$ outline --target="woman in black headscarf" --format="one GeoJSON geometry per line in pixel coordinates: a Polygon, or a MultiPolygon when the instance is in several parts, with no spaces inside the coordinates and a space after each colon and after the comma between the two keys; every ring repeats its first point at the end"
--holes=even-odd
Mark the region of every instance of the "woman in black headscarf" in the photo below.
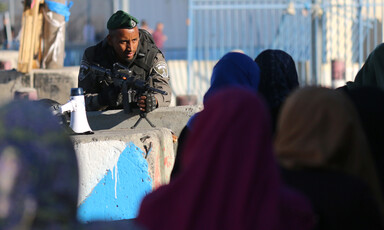
{"type": "Polygon", "coordinates": [[[347,82],[346,86],[347,90],[351,90],[360,87],[367,86],[378,87],[384,90],[384,64],[383,66],[384,58],[384,43],[382,43],[375,47],[375,48],[369,55],[364,64],[357,74],[353,82],[347,82]]]}
{"type": "Polygon", "coordinates": [[[299,86],[298,77],[294,61],[291,56],[287,53],[281,50],[275,50],[269,49],[262,52],[256,57],[255,61],[258,65],[260,69],[261,73],[260,75],[259,92],[263,95],[266,100],[272,117],[273,129],[274,131],[276,125],[277,115],[281,106],[285,99],[290,93],[294,89],[299,86]]]}

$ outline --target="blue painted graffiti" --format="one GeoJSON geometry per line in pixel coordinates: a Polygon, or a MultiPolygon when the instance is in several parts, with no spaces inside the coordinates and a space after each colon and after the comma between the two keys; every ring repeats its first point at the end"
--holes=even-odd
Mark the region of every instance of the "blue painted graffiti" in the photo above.
{"type": "Polygon", "coordinates": [[[96,220],[102,220],[107,221],[116,220],[131,219],[136,217],[141,201],[145,195],[149,193],[152,189],[152,180],[148,172],[148,164],[143,155],[144,153],[136,146],[132,143],[129,143],[123,152],[122,152],[116,165],[112,170],[108,170],[106,175],[104,177],[95,187],[92,192],[80,206],[78,210],[78,219],[83,222],[86,222],[96,220]]]}

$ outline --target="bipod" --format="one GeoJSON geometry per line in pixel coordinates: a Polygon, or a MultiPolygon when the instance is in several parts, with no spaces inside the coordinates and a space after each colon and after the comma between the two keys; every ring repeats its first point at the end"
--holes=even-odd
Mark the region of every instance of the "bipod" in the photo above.
{"type": "Polygon", "coordinates": [[[155,128],[156,126],[148,119],[146,115],[148,114],[144,112],[140,112],[140,117],[136,122],[131,128],[131,129],[135,129],[140,122],[143,118],[149,123],[151,127],[155,128]]]}

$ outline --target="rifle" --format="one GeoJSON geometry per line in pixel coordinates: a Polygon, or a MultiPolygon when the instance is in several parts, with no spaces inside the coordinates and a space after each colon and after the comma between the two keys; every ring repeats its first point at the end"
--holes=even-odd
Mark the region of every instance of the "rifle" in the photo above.
{"type": "MultiPolygon", "coordinates": [[[[147,82],[137,78],[138,77],[133,76],[132,71],[127,68],[119,63],[115,63],[112,70],[104,68],[96,64],[83,63],[81,67],[89,69],[88,74],[93,73],[96,78],[99,82],[104,81],[107,85],[112,83],[116,86],[121,88],[123,108],[125,114],[132,113],[132,109],[130,103],[135,101],[135,95],[141,95],[145,96],[149,93],[156,92],[167,96],[167,92],[151,87],[147,82]]],[[[147,112],[140,111],[140,117],[138,121],[130,128],[133,129],[137,127],[137,126],[143,118],[152,126],[150,127],[156,127],[146,116],[147,112]]]]}

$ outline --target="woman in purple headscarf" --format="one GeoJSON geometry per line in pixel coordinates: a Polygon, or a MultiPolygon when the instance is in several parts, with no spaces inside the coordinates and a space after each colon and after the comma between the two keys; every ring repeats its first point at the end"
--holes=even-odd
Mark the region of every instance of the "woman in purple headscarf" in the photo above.
{"type": "Polygon", "coordinates": [[[253,91],[238,87],[219,90],[205,101],[205,108],[196,119],[194,126],[187,141],[181,160],[182,171],[174,180],[145,197],[142,203],[137,221],[150,230],[195,229],[240,229],[276,230],[281,229],[290,230],[311,229],[313,225],[312,211],[307,200],[303,197],[284,186],[281,182],[273,152],[269,121],[269,117],[264,104],[253,91]]]}

